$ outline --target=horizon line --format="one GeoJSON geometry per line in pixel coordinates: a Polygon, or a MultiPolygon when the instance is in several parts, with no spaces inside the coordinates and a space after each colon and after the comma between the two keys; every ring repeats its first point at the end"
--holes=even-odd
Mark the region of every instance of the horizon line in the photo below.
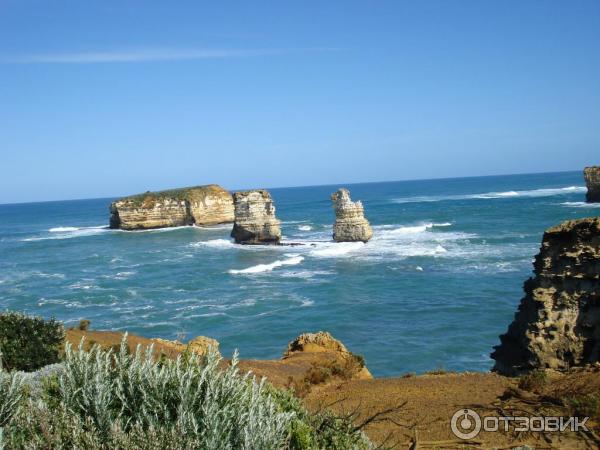
{"type": "Polygon", "coordinates": [[[276,55],[283,55],[306,52],[336,52],[342,49],[334,47],[279,48],[254,48],[246,49],[224,48],[158,48],[146,48],[66,53],[32,54],[13,57],[0,57],[0,64],[95,64],[118,63],[139,63],[220,59],[236,59],[276,55]]]}
{"type": "MultiPolygon", "coordinates": [[[[572,172],[578,172],[578,170],[573,170],[550,171],[510,173],[461,176],[422,178],[411,178],[391,180],[371,181],[362,181],[346,183],[313,184],[307,185],[277,186],[247,188],[243,187],[231,189],[225,189],[231,192],[253,189],[286,189],[315,187],[332,186],[347,186],[367,184],[390,183],[400,182],[421,181],[447,180],[471,178],[479,178],[526,175],[554,174],[572,172]]],[[[136,194],[124,194],[126,195],[112,196],[92,197],[49,200],[24,201],[0,203],[0,206],[13,205],[21,205],[39,203],[66,202],[74,201],[97,200],[119,198],[130,195],[138,195],[136,194]]],[[[177,189],[179,187],[168,187],[150,191],[151,192],[159,192],[164,190],[177,189]]],[[[208,183],[201,185],[194,185],[200,186],[219,183],[208,183]]],[[[184,186],[184,188],[193,186],[184,186]]]]}

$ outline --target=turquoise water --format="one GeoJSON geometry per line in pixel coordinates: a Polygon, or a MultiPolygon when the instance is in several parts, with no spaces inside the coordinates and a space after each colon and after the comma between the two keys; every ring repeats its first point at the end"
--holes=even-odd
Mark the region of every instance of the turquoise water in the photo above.
{"type": "Polygon", "coordinates": [[[329,197],[338,186],[271,189],[286,241],[307,244],[299,247],[254,247],[233,245],[229,238],[230,226],[211,228],[190,227],[140,232],[125,232],[107,229],[109,199],[0,205],[0,307],[55,317],[71,325],[83,318],[90,319],[94,328],[124,330],[150,337],[172,338],[205,335],[218,339],[226,356],[238,347],[243,358],[279,358],[289,340],[304,331],[328,330],[353,351],[364,355],[371,372],[381,377],[413,371],[421,372],[441,367],[451,370],[487,371],[493,366],[488,354],[510,322],[520,299],[522,284],[531,272],[531,263],[545,228],[564,220],[600,214],[600,209],[583,203],[585,191],[581,172],[346,185],[355,199],[361,199],[375,232],[371,242],[335,244],[330,241],[333,213],[329,197]]]}

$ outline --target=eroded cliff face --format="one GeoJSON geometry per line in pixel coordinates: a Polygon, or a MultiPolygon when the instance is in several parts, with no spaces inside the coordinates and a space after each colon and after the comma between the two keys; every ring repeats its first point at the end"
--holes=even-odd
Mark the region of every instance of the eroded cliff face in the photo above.
{"type": "Polygon", "coordinates": [[[278,244],[281,238],[280,222],[275,215],[275,207],[270,195],[267,190],[252,190],[250,191],[236,192],[233,194],[234,210],[234,225],[231,235],[234,239],[236,243],[247,244],[278,244]]]}
{"type": "Polygon", "coordinates": [[[587,202],[600,202],[600,166],[595,166],[591,167],[586,167],[584,170],[584,176],[587,188],[587,192],[586,197],[587,202]]]}
{"type": "Polygon", "coordinates": [[[534,262],[534,276],[524,283],[525,295],[506,334],[500,336],[501,343],[490,356],[496,360],[494,370],[506,375],[515,375],[537,368],[550,368],[560,370],[600,361],[600,218],[586,218],[563,223],[546,231],[543,238],[541,249],[534,262]]]}
{"type": "Polygon", "coordinates": [[[352,202],[349,191],[343,188],[332,194],[333,207],[335,211],[336,219],[333,228],[333,239],[337,242],[352,242],[359,241],[366,242],[371,238],[373,233],[370,224],[364,216],[364,210],[361,201],[352,202]]]}
{"type": "Polygon", "coordinates": [[[230,193],[218,185],[209,185],[156,192],[149,192],[120,199],[111,204],[110,227],[131,230],[147,229],[189,225],[210,225],[233,222],[234,216],[233,200],[230,193]]]}

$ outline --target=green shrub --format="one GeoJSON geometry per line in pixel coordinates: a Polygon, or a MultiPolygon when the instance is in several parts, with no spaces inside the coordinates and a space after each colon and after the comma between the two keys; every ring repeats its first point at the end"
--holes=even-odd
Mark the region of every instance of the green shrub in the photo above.
{"type": "Polygon", "coordinates": [[[46,320],[40,317],[29,316],[14,312],[5,312],[0,314],[0,364],[6,370],[34,371],[44,366],[57,362],[59,358],[59,352],[64,341],[65,333],[63,325],[54,319],[46,320]]]}
{"type": "Polygon", "coordinates": [[[294,412],[289,431],[290,435],[287,450],[366,450],[374,448],[362,431],[356,427],[348,417],[337,416],[331,412],[325,411],[314,413],[309,413],[302,404],[300,400],[289,391],[284,391],[270,388],[271,395],[278,404],[281,410],[294,412]]]}
{"type": "Polygon", "coordinates": [[[78,328],[81,331],[88,331],[91,323],[90,320],[84,319],[83,319],[79,321],[78,328]]]}

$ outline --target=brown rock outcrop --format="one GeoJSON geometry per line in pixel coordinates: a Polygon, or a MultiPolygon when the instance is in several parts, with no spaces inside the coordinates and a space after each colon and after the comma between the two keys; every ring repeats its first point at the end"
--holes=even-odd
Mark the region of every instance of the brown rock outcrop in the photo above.
{"type": "Polygon", "coordinates": [[[233,201],[230,193],[218,185],[208,185],[195,187],[178,189],[156,192],[149,192],[120,199],[112,203],[110,207],[110,227],[128,230],[134,230],[191,225],[212,225],[233,222],[234,214],[233,201]]]}
{"type": "Polygon", "coordinates": [[[305,352],[310,353],[332,351],[344,355],[349,355],[350,353],[343,344],[332,336],[329,332],[320,331],[316,333],[304,333],[300,335],[288,344],[288,346],[284,354],[284,358],[292,355],[297,352],[305,352]]]}
{"type": "Polygon", "coordinates": [[[349,191],[344,187],[332,194],[331,198],[333,202],[336,218],[333,228],[333,239],[337,242],[352,242],[359,241],[366,242],[371,238],[373,233],[370,224],[364,216],[364,210],[361,201],[352,202],[349,191]]]}
{"type": "MultiPolygon", "coordinates": [[[[350,378],[357,379],[371,379],[372,375],[366,367],[362,356],[356,355],[351,352],[338,340],[333,337],[329,332],[320,331],[315,333],[306,333],[302,334],[288,344],[288,346],[283,356],[284,360],[309,354],[322,354],[324,358],[321,364],[325,361],[337,361],[342,364],[337,367],[344,367],[344,370],[350,378]]],[[[318,361],[314,361],[315,367],[320,365],[318,361]]]]}
{"type": "Polygon", "coordinates": [[[491,355],[495,362],[494,370],[506,375],[516,375],[536,368],[548,368],[560,370],[595,362],[600,360],[600,218],[587,218],[562,223],[547,230],[544,234],[541,249],[534,262],[535,275],[524,283],[525,295],[506,334],[500,336],[501,343],[491,355]]]}
{"type": "Polygon", "coordinates": [[[587,188],[586,201],[589,202],[600,202],[600,166],[593,166],[591,167],[586,167],[584,170],[584,176],[587,188]]]}
{"type": "Polygon", "coordinates": [[[236,243],[245,244],[278,244],[281,238],[280,222],[275,215],[275,206],[268,191],[264,190],[252,190],[248,191],[236,192],[233,195],[234,209],[234,225],[231,235],[234,239],[236,243]]]}
{"type": "Polygon", "coordinates": [[[167,340],[159,338],[154,338],[150,341],[157,344],[159,349],[169,348],[178,353],[182,353],[187,350],[188,350],[199,355],[205,355],[208,351],[208,349],[212,347],[215,352],[220,356],[219,347],[219,342],[215,339],[203,336],[198,336],[185,344],[177,340],[167,340]]]}

